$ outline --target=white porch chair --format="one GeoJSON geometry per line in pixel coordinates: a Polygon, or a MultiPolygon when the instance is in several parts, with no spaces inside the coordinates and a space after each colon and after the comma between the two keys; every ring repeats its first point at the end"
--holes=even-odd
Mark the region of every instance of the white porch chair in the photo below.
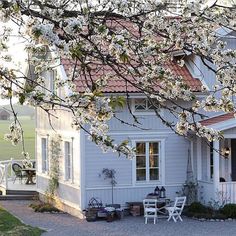
{"type": "Polygon", "coordinates": [[[174,206],[170,207],[166,207],[167,212],[168,210],[169,216],[167,220],[168,222],[171,218],[175,221],[173,222],[177,222],[178,218],[181,221],[183,221],[181,217],[182,212],[184,208],[186,200],[186,196],[182,197],[176,197],[175,200],[174,206]]]}
{"type": "Polygon", "coordinates": [[[157,200],[155,199],[145,199],[143,200],[144,212],[145,223],[146,225],[149,218],[153,218],[154,222],[154,224],[156,224],[157,218],[157,200]]]}

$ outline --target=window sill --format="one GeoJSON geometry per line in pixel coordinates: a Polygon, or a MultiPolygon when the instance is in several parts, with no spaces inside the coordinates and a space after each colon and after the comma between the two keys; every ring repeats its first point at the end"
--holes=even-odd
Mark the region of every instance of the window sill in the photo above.
{"type": "MultiPolygon", "coordinates": [[[[133,109],[132,108],[132,113],[136,116],[154,116],[156,115],[155,111],[152,110],[151,112],[151,110],[147,111],[137,111],[133,109]]],[[[164,113],[163,109],[160,109],[156,111],[162,116],[164,115],[164,113]]]]}
{"type": "Polygon", "coordinates": [[[148,181],[136,181],[135,184],[136,186],[145,185],[150,185],[150,186],[154,184],[157,185],[157,184],[161,184],[161,181],[159,180],[150,180],[148,181]]]}
{"type": "Polygon", "coordinates": [[[72,180],[59,180],[59,183],[66,185],[70,187],[76,188],[80,187],[80,185],[76,183],[71,181],[72,180]]]}

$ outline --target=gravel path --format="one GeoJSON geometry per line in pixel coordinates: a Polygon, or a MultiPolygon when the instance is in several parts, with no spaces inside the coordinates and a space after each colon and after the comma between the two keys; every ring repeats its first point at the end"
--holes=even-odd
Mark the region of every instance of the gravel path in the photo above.
{"type": "Polygon", "coordinates": [[[31,201],[1,201],[0,205],[16,216],[20,218],[24,223],[42,228],[48,231],[42,235],[45,236],[147,236],[197,236],[231,236],[236,235],[236,221],[216,222],[202,222],[195,220],[184,218],[184,221],[180,223],[168,222],[164,219],[160,219],[155,226],[152,222],[145,226],[143,217],[126,217],[120,221],[116,221],[109,223],[105,221],[87,222],[66,214],[35,213],[32,209],[28,207],[31,201]]]}

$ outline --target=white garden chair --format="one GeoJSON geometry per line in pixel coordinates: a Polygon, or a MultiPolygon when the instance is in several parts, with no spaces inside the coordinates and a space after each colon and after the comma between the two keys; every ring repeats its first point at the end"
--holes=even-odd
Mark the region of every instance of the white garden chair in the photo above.
{"type": "Polygon", "coordinates": [[[144,212],[145,224],[147,224],[148,219],[153,218],[154,224],[156,224],[157,218],[157,200],[155,199],[145,199],[143,200],[144,212]]]}
{"type": "Polygon", "coordinates": [[[177,222],[178,218],[181,221],[183,221],[181,217],[182,212],[184,208],[186,200],[186,196],[182,197],[176,197],[175,200],[174,206],[170,207],[166,207],[167,212],[168,210],[169,215],[168,220],[167,220],[168,222],[171,218],[175,221],[173,222],[177,222]]]}

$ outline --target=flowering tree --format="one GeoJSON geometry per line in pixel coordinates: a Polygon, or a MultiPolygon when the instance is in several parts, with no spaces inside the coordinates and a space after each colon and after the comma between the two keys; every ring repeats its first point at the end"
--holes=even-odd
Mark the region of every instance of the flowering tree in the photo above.
{"type": "MultiPolygon", "coordinates": [[[[11,100],[13,96],[17,97],[21,104],[28,104],[41,107],[49,114],[53,114],[53,108],[70,110],[74,118],[73,126],[79,129],[83,129],[90,134],[91,139],[105,150],[112,149],[129,156],[133,153],[126,141],[116,145],[107,133],[109,129],[107,123],[112,117],[127,125],[142,126],[127,104],[134,121],[130,124],[118,118],[115,112],[115,107],[125,102],[124,98],[129,98],[129,93],[122,97],[109,97],[104,95],[103,90],[113,80],[119,80],[134,88],[146,97],[155,109],[156,116],[169,128],[182,135],[187,135],[187,131],[194,131],[199,137],[205,137],[210,140],[219,138],[221,133],[203,126],[198,121],[207,116],[207,112],[211,111],[235,112],[235,105],[233,100],[236,90],[235,76],[236,72],[235,62],[236,50],[226,49],[226,44],[222,41],[216,29],[221,28],[226,32],[235,32],[236,26],[235,16],[236,12],[236,5],[224,5],[216,1],[204,5],[202,1],[179,1],[178,8],[171,1],[141,0],[93,0],[1,0],[0,5],[0,12],[1,20],[5,22],[13,22],[19,29],[19,33],[25,40],[25,47],[28,53],[29,72],[26,74],[22,71],[2,66],[0,68],[0,79],[1,97],[11,100]],[[215,85],[209,89],[205,98],[198,98],[181,76],[177,76],[166,67],[166,63],[175,61],[180,67],[184,65],[185,56],[190,54],[199,58],[205,66],[215,74],[215,85]],[[67,86],[70,92],[63,97],[45,87],[47,82],[42,71],[49,71],[60,65],[63,59],[69,59],[73,66],[68,72],[66,81],[58,77],[55,84],[58,88],[67,86]],[[166,109],[176,118],[176,122],[165,120],[159,108],[166,109]],[[83,91],[77,92],[76,83],[81,80],[86,81],[86,87],[83,91]],[[176,60],[175,55],[176,51],[182,52],[176,60]],[[184,101],[190,105],[182,106],[180,100],[184,101]],[[109,72],[103,73],[96,73],[104,70],[109,72]],[[85,129],[87,123],[89,128],[85,129]]],[[[12,35],[9,26],[1,29],[0,43],[1,47],[1,59],[7,61],[11,60],[5,52],[9,49],[8,41],[12,35]]],[[[203,92],[207,90],[203,85],[198,92],[203,92]]],[[[16,138],[8,134],[9,139],[16,138]]]]}

